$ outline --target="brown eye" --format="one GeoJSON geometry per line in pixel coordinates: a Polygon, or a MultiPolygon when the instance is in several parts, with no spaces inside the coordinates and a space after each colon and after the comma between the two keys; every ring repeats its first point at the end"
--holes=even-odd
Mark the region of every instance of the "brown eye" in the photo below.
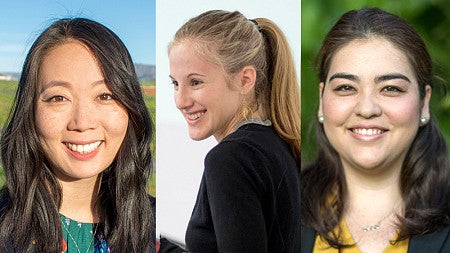
{"type": "Polygon", "coordinates": [[[394,86],[387,86],[383,88],[382,91],[387,92],[402,92],[404,91],[399,88],[394,86]]]}
{"type": "Polygon", "coordinates": [[[112,94],[104,93],[100,95],[99,94],[98,99],[101,100],[105,101],[109,100],[112,100],[113,98],[112,94]]]}
{"type": "Polygon", "coordinates": [[[56,95],[58,96],[54,96],[48,99],[47,102],[62,102],[66,100],[67,99],[62,96],[56,95]]]}
{"type": "Polygon", "coordinates": [[[348,85],[341,85],[334,89],[334,91],[351,91],[355,90],[352,86],[348,85]]]}
{"type": "Polygon", "coordinates": [[[203,83],[202,81],[196,79],[192,79],[191,81],[191,85],[194,86],[195,86],[199,85],[203,83]]]}

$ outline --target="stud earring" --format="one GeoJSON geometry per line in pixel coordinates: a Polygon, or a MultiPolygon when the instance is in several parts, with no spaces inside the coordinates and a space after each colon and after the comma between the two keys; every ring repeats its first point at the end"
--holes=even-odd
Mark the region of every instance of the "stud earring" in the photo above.
{"type": "Polygon", "coordinates": [[[423,126],[427,124],[428,123],[428,119],[425,117],[421,117],[420,120],[420,125],[423,126]]]}
{"type": "Polygon", "coordinates": [[[324,121],[324,117],[325,116],[321,115],[317,117],[319,118],[318,119],[319,123],[321,123],[321,125],[324,121]]]}

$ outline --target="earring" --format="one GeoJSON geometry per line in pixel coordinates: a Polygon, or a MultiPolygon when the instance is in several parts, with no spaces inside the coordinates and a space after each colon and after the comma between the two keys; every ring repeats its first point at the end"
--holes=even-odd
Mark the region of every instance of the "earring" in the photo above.
{"type": "Polygon", "coordinates": [[[428,123],[428,119],[425,117],[421,117],[420,120],[420,125],[423,126],[427,124],[428,123]]]}
{"type": "Polygon", "coordinates": [[[318,119],[319,123],[323,124],[324,120],[324,116],[323,115],[319,115],[321,116],[318,116],[318,119]]]}
{"type": "Polygon", "coordinates": [[[242,109],[241,114],[243,118],[243,119],[247,120],[250,113],[251,115],[252,111],[247,102],[244,96],[243,95],[242,104],[242,109]]]}

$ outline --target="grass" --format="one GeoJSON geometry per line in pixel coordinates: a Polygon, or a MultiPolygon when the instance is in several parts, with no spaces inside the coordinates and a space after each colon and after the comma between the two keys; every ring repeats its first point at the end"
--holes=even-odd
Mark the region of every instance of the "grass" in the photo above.
{"type": "Polygon", "coordinates": [[[9,114],[9,111],[13,102],[15,94],[17,87],[17,82],[13,81],[6,81],[0,80],[0,130],[5,123],[9,114]]]}
{"type": "MultiPolygon", "coordinates": [[[[0,129],[4,126],[7,120],[9,113],[10,109],[12,106],[17,87],[17,81],[6,81],[0,80],[0,129]]],[[[155,122],[156,106],[156,100],[155,96],[144,95],[144,100],[153,122],[155,122]]],[[[156,173],[157,172],[153,171],[148,184],[148,191],[151,195],[156,196],[156,173]]],[[[4,170],[0,167],[0,188],[4,185],[5,179],[4,174],[4,170]]],[[[151,144],[152,155],[154,160],[156,159],[155,152],[155,137],[151,144]]],[[[154,86],[157,84],[153,81],[154,82],[142,82],[141,85],[144,86],[154,86]]]]}

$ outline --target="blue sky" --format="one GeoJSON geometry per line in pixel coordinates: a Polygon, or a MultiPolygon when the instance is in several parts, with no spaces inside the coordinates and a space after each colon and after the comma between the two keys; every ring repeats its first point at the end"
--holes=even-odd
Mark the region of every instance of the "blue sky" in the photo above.
{"type": "Polygon", "coordinates": [[[41,32],[56,19],[66,17],[79,17],[90,18],[103,24],[112,30],[120,37],[127,47],[135,63],[139,63],[155,65],[155,0],[130,0],[126,1],[116,0],[32,0],[15,0],[13,1],[2,1],[1,7],[2,13],[0,16],[0,72],[20,72],[21,68],[28,49],[39,34],[41,32]]]}

